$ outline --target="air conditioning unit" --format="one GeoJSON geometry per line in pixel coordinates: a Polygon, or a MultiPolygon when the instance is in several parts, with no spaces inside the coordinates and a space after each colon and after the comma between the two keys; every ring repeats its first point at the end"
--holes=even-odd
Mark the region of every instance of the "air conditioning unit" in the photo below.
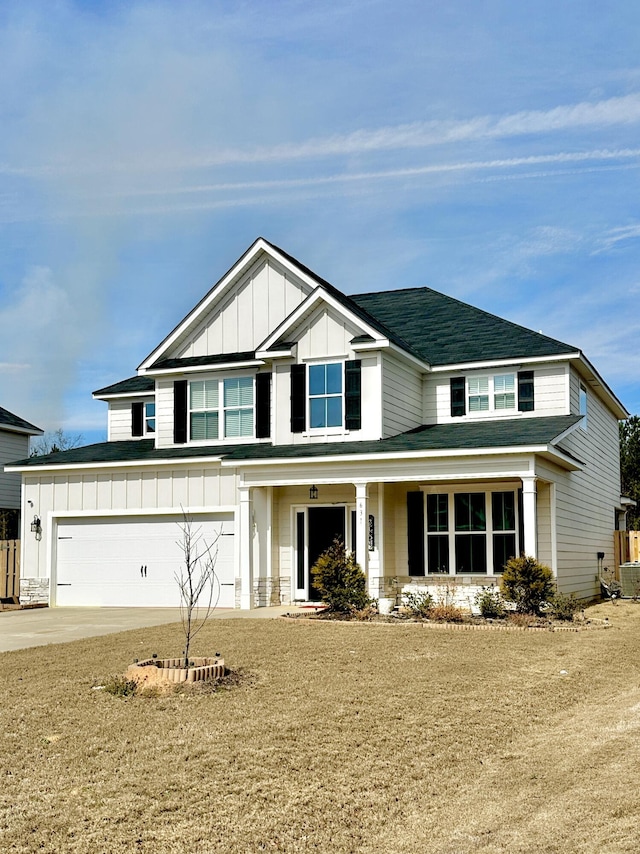
{"type": "Polygon", "coordinates": [[[620,565],[620,582],[622,590],[622,598],[630,598],[640,596],[640,562],[629,562],[620,565]]]}

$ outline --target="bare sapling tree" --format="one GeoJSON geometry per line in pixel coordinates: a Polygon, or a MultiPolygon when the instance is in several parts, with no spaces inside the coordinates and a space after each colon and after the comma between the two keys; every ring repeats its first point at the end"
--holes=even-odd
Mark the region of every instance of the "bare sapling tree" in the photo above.
{"type": "Polygon", "coordinates": [[[174,573],[180,592],[180,607],[182,624],[185,635],[184,667],[189,668],[189,653],[191,642],[201,629],[218,604],[220,593],[220,585],[215,569],[218,552],[218,544],[222,531],[217,532],[212,543],[206,543],[200,529],[194,530],[192,519],[183,511],[182,521],[178,523],[182,537],[177,543],[183,554],[184,560],[179,572],[174,573]]]}

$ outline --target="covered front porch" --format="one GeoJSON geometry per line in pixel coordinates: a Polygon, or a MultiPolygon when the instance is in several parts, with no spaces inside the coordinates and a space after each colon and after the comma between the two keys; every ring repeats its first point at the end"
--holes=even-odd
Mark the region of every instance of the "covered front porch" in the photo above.
{"type": "Polygon", "coordinates": [[[294,474],[269,467],[244,473],[241,489],[238,534],[239,572],[238,607],[245,608],[317,600],[310,571],[317,558],[337,536],[353,551],[367,578],[369,595],[389,608],[405,589],[421,587],[456,590],[456,596],[473,597],[480,587],[499,582],[503,564],[511,557],[525,552],[557,569],[555,521],[555,484],[537,475],[533,456],[517,460],[495,460],[471,474],[458,472],[452,459],[448,474],[433,472],[433,464],[415,465],[395,477],[389,466],[378,466],[378,471],[362,472],[363,465],[354,462],[350,479],[319,464],[309,465],[294,474]]]}

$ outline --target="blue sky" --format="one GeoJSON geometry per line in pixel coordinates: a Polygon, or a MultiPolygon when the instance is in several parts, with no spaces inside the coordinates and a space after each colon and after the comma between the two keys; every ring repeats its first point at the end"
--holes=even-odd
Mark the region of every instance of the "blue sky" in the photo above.
{"type": "Polygon", "coordinates": [[[260,234],[280,246],[347,293],[426,285],[582,348],[633,414],[640,412],[640,5],[632,2],[466,0],[407,2],[203,2],[11,2],[0,0],[0,405],[47,429],[63,428],[93,441],[106,438],[106,405],[91,398],[92,390],[126,377],[260,234]]]}

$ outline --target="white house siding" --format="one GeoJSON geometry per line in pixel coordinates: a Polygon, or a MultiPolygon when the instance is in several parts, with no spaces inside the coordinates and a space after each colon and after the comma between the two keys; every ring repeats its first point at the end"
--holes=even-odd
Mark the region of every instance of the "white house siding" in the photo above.
{"type": "MultiPolygon", "coordinates": [[[[558,561],[558,585],[566,593],[574,592],[581,598],[595,596],[599,589],[596,576],[598,571],[597,552],[605,552],[604,566],[613,567],[613,545],[614,513],[620,498],[620,477],[618,421],[592,390],[588,389],[587,412],[587,430],[578,427],[559,444],[580,459],[587,462],[583,471],[558,475],[556,490],[558,561]]],[[[571,379],[572,399],[577,403],[579,378],[574,374],[571,379]]]]}
{"type": "Polygon", "coordinates": [[[215,304],[214,308],[189,335],[188,339],[181,341],[170,355],[174,357],[190,357],[249,351],[255,349],[308,295],[310,288],[278,265],[275,261],[262,259],[258,260],[242,278],[226,293],[223,301],[215,304]]]}
{"type": "Polygon", "coordinates": [[[21,477],[20,473],[4,472],[3,468],[5,464],[26,458],[29,454],[29,436],[2,430],[0,434],[0,509],[20,509],[21,477]]]}
{"type": "Polygon", "coordinates": [[[291,332],[291,339],[297,341],[297,363],[327,360],[344,360],[357,358],[361,360],[362,408],[362,426],[360,430],[348,432],[344,429],[332,429],[325,432],[316,430],[293,434],[291,430],[290,415],[291,384],[290,379],[291,362],[275,364],[273,374],[272,409],[274,416],[274,444],[305,444],[330,441],[355,441],[382,438],[381,376],[379,356],[375,354],[355,354],[349,342],[363,331],[332,310],[322,306],[291,332]]]}
{"type": "MultiPolygon", "coordinates": [[[[124,441],[132,439],[132,404],[135,402],[153,402],[153,394],[145,397],[134,397],[123,399],[118,399],[109,401],[108,417],[108,441],[124,441]]],[[[153,438],[153,434],[149,434],[146,438],[153,438]]]]}
{"type": "Polygon", "coordinates": [[[552,533],[552,520],[551,515],[552,509],[551,500],[552,484],[539,480],[537,484],[536,506],[537,520],[537,560],[555,570],[554,561],[552,533]]]}
{"type": "Polygon", "coordinates": [[[174,425],[174,383],[175,379],[183,379],[183,376],[166,379],[158,379],[156,382],[156,426],[157,430],[156,437],[156,445],[158,448],[165,447],[170,447],[174,445],[174,437],[173,433],[174,425]]]}
{"type": "Polygon", "coordinates": [[[566,363],[534,364],[521,363],[510,367],[490,368],[479,370],[436,373],[428,376],[425,381],[423,419],[425,424],[446,423],[500,417],[501,413],[493,411],[469,414],[453,418],[451,415],[450,382],[452,377],[493,375],[501,373],[516,373],[520,370],[534,370],[534,382],[535,406],[534,412],[520,413],[516,410],[505,410],[502,414],[507,418],[545,416],[569,414],[570,410],[567,395],[567,376],[569,368],[566,363]]]}
{"type": "Polygon", "coordinates": [[[382,359],[383,439],[417,427],[423,423],[422,412],[423,381],[421,373],[390,354],[384,353],[382,359]]]}
{"type": "Polygon", "coordinates": [[[21,575],[25,578],[47,578],[50,564],[55,558],[51,536],[57,514],[93,516],[98,517],[115,513],[151,514],[157,509],[159,516],[182,508],[215,512],[216,508],[228,509],[237,506],[237,475],[233,469],[222,470],[213,463],[209,465],[161,466],[136,469],[100,469],[24,475],[23,515],[26,507],[41,518],[43,533],[40,542],[28,531],[23,537],[21,575]],[[28,501],[33,502],[33,509],[28,505],[28,501]]]}

